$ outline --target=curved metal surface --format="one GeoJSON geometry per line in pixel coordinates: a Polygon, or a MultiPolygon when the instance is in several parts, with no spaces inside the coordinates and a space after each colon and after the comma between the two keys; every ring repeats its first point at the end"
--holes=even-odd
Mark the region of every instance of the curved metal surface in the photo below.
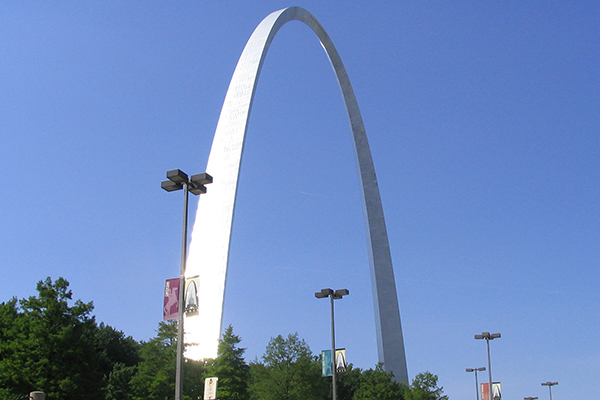
{"type": "Polygon", "coordinates": [[[188,357],[193,358],[215,357],[220,330],[231,231],[239,172],[247,124],[261,67],[269,47],[278,30],[286,23],[293,20],[301,21],[310,27],[318,37],[330,60],[340,85],[351,125],[360,175],[368,243],[377,335],[379,361],[384,363],[385,371],[393,371],[397,380],[408,383],[407,370],[396,288],[387,234],[377,181],[363,122],[353,90],[340,57],[331,40],[319,22],[307,11],[299,7],[291,7],[270,14],[259,24],[248,41],[238,62],[228,89],[216,130],[206,171],[215,177],[209,195],[201,196],[192,235],[187,266],[187,276],[200,275],[199,302],[199,316],[186,318],[186,342],[197,344],[188,349],[188,357]]]}

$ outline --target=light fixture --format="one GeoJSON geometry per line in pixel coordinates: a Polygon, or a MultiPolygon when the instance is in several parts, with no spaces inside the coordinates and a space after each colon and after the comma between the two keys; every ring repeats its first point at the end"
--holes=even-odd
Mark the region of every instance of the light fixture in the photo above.
{"type": "Polygon", "coordinates": [[[474,339],[485,339],[487,344],[487,350],[488,368],[489,388],[488,386],[489,392],[489,400],[493,400],[492,383],[491,361],[489,344],[490,340],[502,337],[500,333],[494,333],[490,334],[489,332],[482,332],[482,334],[478,334],[474,335],[474,339]]]}
{"type": "Polygon", "coordinates": [[[336,378],[337,374],[336,367],[336,352],[335,339],[334,316],[334,300],[340,299],[344,296],[349,295],[349,289],[342,289],[334,290],[327,288],[315,293],[315,297],[320,299],[330,297],[331,299],[331,329],[332,351],[331,355],[332,365],[332,400],[337,400],[337,395],[336,378]]]}
{"type": "Polygon", "coordinates": [[[183,372],[184,358],[183,354],[184,350],[184,331],[183,327],[184,321],[185,287],[185,270],[187,254],[187,235],[188,213],[188,192],[197,195],[206,193],[206,189],[205,184],[212,183],[213,179],[209,174],[204,173],[193,175],[190,180],[187,174],[179,169],[167,171],[166,176],[169,179],[161,182],[161,188],[169,192],[184,189],[184,208],[183,219],[182,250],[180,272],[180,279],[178,299],[178,318],[176,376],[175,393],[175,400],[181,400],[183,396],[183,372]]]}

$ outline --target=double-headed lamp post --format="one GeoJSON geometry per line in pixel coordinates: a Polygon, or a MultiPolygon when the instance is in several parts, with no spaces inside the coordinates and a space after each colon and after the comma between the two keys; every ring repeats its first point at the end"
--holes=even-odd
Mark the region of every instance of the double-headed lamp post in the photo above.
{"type": "Polygon", "coordinates": [[[500,333],[495,333],[491,334],[488,332],[483,332],[482,334],[478,334],[474,335],[474,339],[485,339],[487,344],[487,350],[488,368],[489,388],[488,386],[489,392],[489,400],[493,400],[492,381],[491,362],[489,342],[494,339],[502,337],[500,333]]]}
{"type": "Polygon", "coordinates": [[[476,399],[479,400],[479,391],[478,376],[477,372],[480,371],[484,371],[487,369],[484,367],[480,367],[478,368],[466,368],[466,372],[474,372],[475,377],[476,391],[476,399]]]}
{"type": "Polygon", "coordinates": [[[552,400],[552,394],[551,387],[555,385],[558,385],[558,382],[553,382],[550,381],[546,382],[540,384],[543,386],[548,386],[549,390],[549,392],[550,400],[552,400]]]}
{"type": "Polygon", "coordinates": [[[332,351],[331,355],[332,365],[332,400],[337,400],[336,375],[337,375],[336,366],[336,359],[335,361],[336,353],[335,339],[334,316],[334,300],[339,299],[346,295],[349,295],[349,291],[346,289],[340,289],[336,290],[328,289],[322,289],[321,291],[315,293],[315,297],[320,298],[324,298],[331,297],[331,329],[332,351]]]}
{"type": "Polygon", "coordinates": [[[197,195],[206,193],[206,188],[204,185],[212,183],[213,179],[209,174],[204,173],[193,175],[189,179],[187,174],[180,170],[169,170],[165,176],[169,179],[161,182],[161,187],[168,192],[184,189],[184,201],[183,224],[182,245],[179,289],[178,298],[178,322],[177,345],[176,377],[175,392],[175,400],[182,400],[183,381],[184,349],[184,329],[183,325],[184,321],[185,285],[185,272],[187,253],[187,233],[188,211],[188,192],[197,195]]]}

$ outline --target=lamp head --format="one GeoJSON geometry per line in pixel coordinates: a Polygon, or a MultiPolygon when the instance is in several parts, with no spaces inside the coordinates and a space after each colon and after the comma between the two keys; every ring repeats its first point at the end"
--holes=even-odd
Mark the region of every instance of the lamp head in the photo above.
{"type": "Polygon", "coordinates": [[[190,181],[198,185],[204,185],[208,184],[213,183],[213,177],[207,173],[206,172],[198,174],[192,175],[190,181]]]}
{"type": "Polygon", "coordinates": [[[207,191],[206,187],[204,185],[200,184],[194,184],[192,187],[190,184],[190,188],[189,190],[192,194],[196,195],[205,194],[207,191]]]}
{"type": "Polygon", "coordinates": [[[187,183],[188,182],[188,178],[187,174],[180,170],[178,169],[174,169],[176,170],[171,170],[166,172],[166,177],[173,182],[179,184],[187,183]]]}
{"type": "Polygon", "coordinates": [[[328,297],[334,293],[335,292],[331,289],[327,288],[328,289],[323,289],[319,292],[317,292],[315,293],[315,297],[320,298],[324,298],[328,297]]]}
{"type": "Polygon", "coordinates": [[[161,184],[161,188],[169,192],[174,191],[180,190],[183,188],[183,184],[180,183],[176,183],[170,180],[166,180],[168,181],[162,181],[161,184]]]}
{"type": "Polygon", "coordinates": [[[495,333],[491,334],[488,332],[482,332],[482,334],[480,334],[474,335],[474,338],[477,339],[481,339],[492,340],[496,338],[500,338],[501,336],[501,334],[499,333],[495,333]]]}
{"type": "Polygon", "coordinates": [[[337,289],[333,294],[333,298],[336,299],[341,299],[343,296],[348,295],[349,295],[349,290],[347,289],[337,289]]]}

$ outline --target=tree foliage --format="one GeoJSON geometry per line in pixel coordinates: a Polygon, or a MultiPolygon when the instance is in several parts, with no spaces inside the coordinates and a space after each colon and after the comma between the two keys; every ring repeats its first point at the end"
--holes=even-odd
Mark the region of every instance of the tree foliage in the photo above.
{"type": "MultiPolygon", "coordinates": [[[[65,400],[86,398],[92,400],[110,398],[109,393],[117,393],[116,383],[127,379],[123,377],[125,369],[131,376],[139,359],[139,344],[132,338],[104,324],[97,325],[93,314],[93,302],[85,303],[80,300],[74,301],[67,279],[60,278],[53,282],[51,277],[37,283],[37,295],[18,301],[14,298],[0,305],[0,398],[15,398],[36,390],[45,391],[47,398],[65,400]]],[[[119,394],[118,399],[127,399],[119,394]]],[[[120,387],[127,386],[120,382],[120,387]]]]}
{"type": "MultiPolygon", "coordinates": [[[[355,394],[361,386],[361,380],[363,372],[360,368],[355,368],[352,364],[348,364],[347,368],[345,373],[337,375],[337,400],[353,400],[355,394]]],[[[331,391],[331,387],[329,390],[331,391]]]]}
{"type": "Polygon", "coordinates": [[[136,366],[127,366],[122,363],[116,362],[108,376],[106,388],[106,400],[133,400],[133,391],[131,381],[136,372],[136,366]]]}
{"type": "Polygon", "coordinates": [[[280,335],[271,339],[267,346],[265,354],[261,357],[262,363],[257,362],[251,363],[251,392],[252,398],[266,400],[294,400],[299,399],[311,400],[323,399],[327,390],[327,386],[321,375],[321,369],[320,364],[312,353],[307,343],[295,333],[284,338],[280,335]]]}
{"type": "Polygon", "coordinates": [[[218,349],[218,355],[210,369],[211,375],[218,377],[218,398],[221,400],[248,400],[249,367],[244,358],[245,348],[237,347],[242,339],[233,333],[233,329],[231,325],[225,331],[222,338],[219,342],[218,349]]]}
{"type": "Polygon", "coordinates": [[[137,364],[141,361],[139,353],[140,349],[140,344],[131,337],[126,337],[123,332],[117,330],[101,322],[95,336],[97,350],[100,356],[100,363],[99,368],[104,378],[105,394],[107,400],[129,400],[131,397],[131,390],[130,381],[135,373],[137,364]]]}
{"type": "MultiPolygon", "coordinates": [[[[94,321],[92,302],[73,301],[68,281],[62,278],[53,281],[48,278],[37,285],[37,295],[21,300],[14,298],[0,304],[0,399],[16,398],[35,390],[40,390],[46,393],[48,399],[75,400],[169,400],[174,397],[177,341],[177,322],[159,322],[156,338],[141,343],[108,325],[94,321]]],[[[184,400],[202,399],[205,377],[218,376],[218,399],[223,400],[329,400],[331,396],[331,379],[321,377],[321,366],[305,341],[293,333],[285,337],[280,335],[270,340],[263,356],[248,365],[244,359],[245,349],[240,347],[241,339],[229,325],[219,343],[218,356],[215,360],[196,361],[185,359],[183,396],[184,400]]],[[[382,365],[364,371],[350,365],[345,374],[338,375],[337,392],[339,400],[448,400],[438,382],[438,377],[428,372],[418,374],[408,387],[393,380],[393,374],[384,371],[382,365]]]]}
{"type": "Polygon", "coordinates": [[[95,335],[96,346],[101,357],[101,368],[104,375],[108,375],[112,371],[116,364],[120,364],[125,367],[131,367],[137,365],[141,360],[139,353],[141,345],[130,336],[126,336],[122,331],[119,331],[101,322],[95,335]]]}
{"type": "MultiPolygon", "coordinates": [[[[173,398],[175,390],[177,331],[177,322],[160,322],[156,337],[141,345],[140,356],[142,361],[138,364],[137,372],[131,379],[130,384],[134,400],[163,400],[173,398]]],[[[184,381],[182,394],[184,399],[198,399],[203,394],[203,381],[206,370],[206,366],[204,362],[185,359],[183,375],[184,381]]]]}
{"type": "Polygon", "coordinates": [[[49,398],[58,398],[66,400],[86,398],[91,399],[102,399],[102,389],[103,377],[99,368],[100,358],[95,345],[96,323],[91,313],[94,303],[84,303],[78,299],[71,306],[72,292],[68,289],[69,283],[61,277],[54,282],[48,277],[45,281],[40,281],[37,286],[38,295],[20,301],[18,310],[14,301],[2,305],[5,312],[12,313],[14,319],[10,327],[2,326],[12,332],[12,336],[6,337],[5,347],[2,355],[8,365],[9,370],[3,369],[1,381],[13,394],[21,395],[32,390],[43,390],[49,398]]]}
{"type": "Polygon", "coordinates": [[[438,376],[429,372],[422,373],[419,373],[413,380],[405,396],[406,400],[448,400],[448,396],[443,395],[443,388],[438,386],[438,376]]]}
{"type": "Polygon", "coordinates": [[[389,372],[384,372],[382,364],[378,364],[375,369],[370,369],[363,372],[360,377],[360,385],[354,394],[353,400],[367,400],[371,399],[390,400],[403,400],[404,386],[393,379],[393,374],[389,372]]]}
{"type": "Polygon", "coordinates": [[[176,341],[177,327],[175,323],[170,323],[160,322],[157,332],[157,336],[146,343],[143,343],[140,350],[140,356],[142,360],[138,366],[136,375],[132,378],[131,383],[135,399],[161,400],[169,398],[174,392],[176,349],[176,341]]]}
{"type": "Polygon", "coordinates": [[[24,343],[27,338],[27,332],[23,329],[24,323],[22,314],[19,312],[17,299],[14,298],[7,302],[0,304],[0,397],[5,398],[15,397],[22,394],[27,393],[31,386],[28,378],[22,373],[26,355],[23,353],[24,343]]]}

